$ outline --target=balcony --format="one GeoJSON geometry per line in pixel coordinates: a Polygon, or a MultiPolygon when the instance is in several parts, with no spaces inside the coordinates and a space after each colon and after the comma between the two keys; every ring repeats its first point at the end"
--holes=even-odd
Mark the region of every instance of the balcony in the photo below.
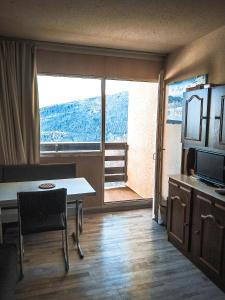
{"type": "MultiPolygon", "coordinates": [[[[115,202],[127,200],[134,200],[143,199],[140,195],[127,186],[128,176],[127,170],[128,164],[128,156],[129,148],[127,142],[114,142],[110,143],[105,143],[105,158],[104,156],[105,164],[104,172],[105,182],[105,202],[115,202]]],[[[41,147],[41,153],[49,154],[52,153],[66,153],[83,152],[100,151],[101,147],[101,143],[96,143],[88,142],[82,143],[60,142],[58,143],[42,143],[40,149],[41,147]]]]}
{"type": "MultiPolygon", "coordinates": [[[[105,168],[105,183],[122,182],[127,182],[127,159],[128,147],[127,143],[119,143],[113,142],[115,143],[105,143],[105,163],[108,165],[105,168]],[[114,165],[119,161],[120,166],[114,165]]],[[[97,151],[101,149],[100,143],[82,143],[61,142],[57,143],[42,143],[40,149],[42,153],[46,153],[75,152],[97,151]]]]}

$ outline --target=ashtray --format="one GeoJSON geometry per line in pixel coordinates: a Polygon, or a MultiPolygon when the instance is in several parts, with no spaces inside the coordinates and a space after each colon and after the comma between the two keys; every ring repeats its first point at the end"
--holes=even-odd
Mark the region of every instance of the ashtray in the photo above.
{"type": "Polygon", "coordinates": [[[51,189],[55,187],[55,184],[51,183],[42,183],[44,184],[40,184],[39,187],[41,189],[51,189]]]}

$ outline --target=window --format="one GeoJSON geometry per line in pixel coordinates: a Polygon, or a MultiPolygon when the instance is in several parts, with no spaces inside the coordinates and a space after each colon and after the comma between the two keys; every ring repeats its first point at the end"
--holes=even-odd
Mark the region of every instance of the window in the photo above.
{"type": "Polygon", "coordinates": [[[38,75],[39,102],[40,108],[40,133],[41,151],[66,151],[99,150],[100,148],[101,136],[101,80],[97,79],[78,78],[72,77],[52,76],[38,75]]]}

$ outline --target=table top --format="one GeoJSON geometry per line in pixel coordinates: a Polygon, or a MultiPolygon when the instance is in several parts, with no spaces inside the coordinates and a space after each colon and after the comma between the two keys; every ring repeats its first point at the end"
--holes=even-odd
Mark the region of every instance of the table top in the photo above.
{"type": "Polygon", "coordinates": [[[67,179],[62,179],[46,180],[34,181],[18,182],[14,182],[0,183],[0,207],[8,207],[17,205],[17,192],[47,191],[39,188],[39,185],[45,183],[54,183],[55,185],[54,189],[63,188],[67,188],[67,199],[72,200],[80,198],[86,196],[92,196],[96,195],[96,191],[92,187],[85,178],[71,178],[67,179]]]}

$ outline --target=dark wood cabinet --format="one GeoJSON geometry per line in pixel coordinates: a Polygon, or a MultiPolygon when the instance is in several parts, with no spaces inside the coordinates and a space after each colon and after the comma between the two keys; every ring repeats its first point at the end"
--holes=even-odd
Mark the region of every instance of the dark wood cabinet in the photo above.
{"type": "Polygon", "coordinates": [[[194,216],[193,223],[193,235],[197,235],[192,238],[193,247],[192,245],[194,259],[204,270],[209,272],[211,275],[219,280],[224,277],[224,272],[223,268],[225,256],[224,255],[225,247],[224,249],[225,227],[225,207],[222,206],[215,203],[215,199],[213,198],[195,191],[193,199],[194,205],[193,212],[194,216]]]}
{"type": "Polygon", "coordinates": [[[169,239],[175,242],[180,249],[184,250],[188,250],[189,246],[189,235],[190,229],[189,231],[190,213],[190,204],[191,192],[189,188],[183,185],[181,185],[173,181],[169,181],[169,195],[168,202],[169,208],[168,213],[169,211],[168,221],[169,219],[168,226],[168,231],[169,239]]]}
{"type": "Polygon", "coordinates": [[[176,181],[174,176],[170,178],[169,183],[168,212],[168,239],[199,267],[204,272],[221,287],[225,290],[225,196],[217,195],[212,187],[208,187],[204,184],[196,181],[196,180],[184,175],[180,175],[181,180],[176,181]]]}
{"type": "Polygon", "coordinates": [[[209,109],[209,99],[210,89],[198,89],[200,90],[195,90],[184,93],[183,113],[182,136],[182,142],[184,146],[199,146],[197,147],[203,146],[203,147],[207,146],[208,141],[207,136],[208,138],[208,131],[209,109]]]}
{"type": "Polygon", "coordinates": [[[225,86],[219,86],[217,87],[212,88],[211,93],[211,97],[210,118],[209,139],[209,147],[218,149],[225,150],[225,86]]]}
{"type": "Polygon", "coordinates": [[[209,147],[213,149],[225,150],[225,85],[211,88],[195,90],[184,93],[183,113],[182,134],[182,143],[184,148],[195,147],[209,147]]]}

